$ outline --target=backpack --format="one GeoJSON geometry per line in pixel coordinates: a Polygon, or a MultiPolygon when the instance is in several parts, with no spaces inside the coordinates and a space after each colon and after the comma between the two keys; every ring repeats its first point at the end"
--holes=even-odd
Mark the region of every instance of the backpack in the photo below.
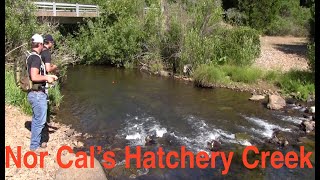
{"type": "MultiPolygon", "coordinates": [[[[14,77],[16,85],[23,91],[26,92],[32,89],[33,87],[34,89],[33,84],[29,77],[28,67],[27,65],[27,61],[30,56],[34,55],[38,56],[41,60],[41,66],[43,66],[45,68],[45,66],[41,58],[41,56],[34,52],[31,52],[31,54],[28,50],[23,57],[22,55],[20,58],[15,59],[14,68],[14,77]]],[[[45,70],[44,69],[44,72],[45,74],[45,70]]]]}

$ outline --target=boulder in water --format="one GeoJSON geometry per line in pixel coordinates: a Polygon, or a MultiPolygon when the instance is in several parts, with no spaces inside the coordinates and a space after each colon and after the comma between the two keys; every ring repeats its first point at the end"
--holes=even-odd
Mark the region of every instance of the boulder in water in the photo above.
{"type": "Polygon", "coordinates": [[[297,101],[293,98],[289,98],[287,99],[286,100],[287,105],[288,104],[295,105],[297,101]]]}
{"type": "MultiPolygon", "coordinates": [[[[94,168],[89,168],[90,167],[90,163],[89,159],[87,162],[87,166],[88,168],[78,168],[73,165],[69,168],[59,168],[59,169],[56,174],[56,180],[76,179],[89,179],[104,180],[108,179],[106,177],[103,169],[99,162],[95,157],[94,159],[94,168]]],[[[69,154],[65,156],[62,156],[62,162],[65,164],[71,160],[74,162],[78,159],[77,158],[75,155],[76,154],[69,154]]],[[[87,158],[90,159],[90,156],[87,158]]]]}
{"type": "Polygon", "coordinates": [[[315,106],[311,106],[308,110],[308,112],[314,114],[315,112],[315,106]]]}
{"type": "Polygon", "coordinates": [[[162,70],[159,72],[160,76],[165,76],[166,77],[170,76],[170,73],[167,71],[162,70]]]}
{"type": "Polygon", "coordinates": [[[209,142],[207,142],[207,146],[210,151],[218,151],[221,147],[221,143],[217,140],[212,140],[209,142]]]}
{"type": "Polygon", "coordinates": [[[310,120],[313,120],[313,116],[312,116],[308,114],[303,114],[303,117],[310,120]]]}
{"type": "Polygon", "coordinates": [[[154,135],[147,135],[145,139],[145,143],[146,141],[145,145],[148,146],[146,145],[151,145],[156,144],[155,138],[157,137],[154,135]]]}
{"type": "Polygon", "coordinates": [[[310,132],[314,131],[315,127],[315,121],[309,120],[304,120],[301,124],[301,125],[304,131],[305,129],[306,133],[310,133],[310,132]]]}
{"type": "Polygon", "coordinates": [[[281,109],[286,106],[286,101],[281,97],[277,95],[269,95],[269,103],[267,104],[267,108],[274,110],[278,110],[281,109]]]}

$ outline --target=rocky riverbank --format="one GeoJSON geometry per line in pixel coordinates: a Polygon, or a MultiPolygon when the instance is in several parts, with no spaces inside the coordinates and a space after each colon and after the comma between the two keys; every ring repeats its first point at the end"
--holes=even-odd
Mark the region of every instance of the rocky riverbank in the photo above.
{"type": "MultiPolygon", "coordinates": [[[[72,149],[76,148],[80,148],[83,146],[83,142],[79,141],[79,138],[87,137],[90,135],[77,132],[67,125],[52,122],[48,130],[49,140],[45,149],[49,155],[44,157],[44,167],[40,169],[40,158],[37,158],[37,164],[35,168],[27,168],[23,162],[21,168],[17,168],[12,159],[10,159],[10,167],[5,169],[5,179],[45,179],[49,180],[58,179],[73,179],[77,176],[77,179],[90,179],[93,177],[100,177],[97,179],[106,179],[101,166],[99,163],[95,163],[95,168],[91,168],[79,169],[73,168],[61,169],[57,162],[57,153],[60,147],[65,145],[71,147],[72,149]]],[[[10,146],[10,147],[15,155],[17,154],[18,146],[21,146],[21,150],[22,158],[29,149],[30,139],[31,134],[30,130],[32,117],[24,114],[19,108],[9,105],[5,105],[5,147],[10,146]]],[[[74,159],[74,154],[66,153],[62,153],[61,159],[66,162],[70,159],[74,159]]],[[[33,159],[30,155],[28,159],[29,164],[33,162],[33,159]]]]}

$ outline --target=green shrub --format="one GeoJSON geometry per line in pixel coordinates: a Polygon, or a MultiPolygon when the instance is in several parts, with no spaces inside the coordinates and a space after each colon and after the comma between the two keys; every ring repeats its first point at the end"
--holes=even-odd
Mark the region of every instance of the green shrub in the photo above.
{"type": "Polygon", "coordinates": [[[167,31],[165,31],[164,35],[161,41],[161,53],[165,63],[172,67],[173,72],[176,73],[177,69],[182,65],[178,63],[179,53],[181,52],[183,36],[183,29],[182,25],[177,16],[172,16],[174,17],[170,17],[169,27],[167,31]]]}
{"type": "Polygon", "coordinates": [[[251,65],[254,61],[260,54],[260,42],[258,32],[250,28],[246,27],[238,27],[240,28],[228,29],[221,29],[217,30],[215,34],[211,36],[207,37],[201,37],[196,30],[191,30],[186,33],[184,40],[184,45],[182,49],[182,59],[181,61],[185,64],[192,64],[195,68],[200,64],[213,64],[218,65],[227,64],[231,65],[244,66],[251,65]]]}
{"type": "Polygon", "coordinates": [[[262,32],[267,35],[275,35],[280,36],[284,35],[303,36],[307,36],[309,33],[309,24],[310,14],[309,7],[300,6],[300,0],[262,0],[258,1],[244,0],[239,0],[238,7],[240,14],[244,14],[241,19],[243,23],[262,32]]]}
{"type": "Polygon", "coordinates": [[[225,18],[227,23],[232,24],[230,25],[240,26],[244,25],[246,18],[247,18],[245,14],[239,11],[238,9],[234,8],[229,8],[228,10],[227,8],[226,14],[226,18],[225,18]]]}
{"type": "Polygon", "coordinates": [[[274,19],[276,17],[278,9],[279,9],[279,0],[261,0],[257,1],[245,0],[239,0],[239,4],[238,9],[239,7],[240,11],[244,13],[247,18],[245,24],[258,30],[261,30],[268,26],[274,19]]]}
{"type": "Polygon", "coordinates": [[[33,4],[25,1],[23,0],[18,0],[14,1],[6,0],[5,3],[5,30],[6,28],[5,34],[5,38],[6,52],[24,43],[29,41],[32,35],[38,28],[38,26],[34,12],[35,8],[33,4]]]}
{"type": "Polygon", "coordinates": [[[216,51],[217,48],[219,51],[219,42],[220,44],[218,37],[217,39],[208,37],[202,37],[198,34],[200,33],[194,29],[190,29],[184,37],[182,50],[181,61],[183,65],[186,64],[192,64],[194,68],[195,67],[199,66],[201,64],[208,64],[213,62],[215,63],[218,58],[218,54],[216,51]]]}
{"type": "Polygon", "coordinates": [[[299,1],[293,0],[290,1],[282,2],[280,6],[279,12],[272,22],[267,26],[265,28],[264,33],[267,35],[276,35],[280,36],[287,35],[299,36],[299,37],[303,36],[306,37],[309,33],[309,26],[310,12],[308,8],[303,7],[299,6],[299,1]]]}
{"type": "Polygon", "coordinates": [[[107,27],[101,22],[93,22],[89,21],[87,27],[83,26],[80,30],[80,33],[74,41],[74,48],[84,64],[112,64],[118,66],[123,66],[124,63],[128,61],[129,62],[133,60],[133,56],[137,54],[140,50],[140,46],[142,34],[142,30],[140,24],[138,20],[131,17],[124,17],[115,22],[111,26],[107,27]]]}
{"type": "Polygon", "coordinates": [[[127,62],[132,62],[136,55],[140,52],[143,38],[143,27],[139,17],[143,10],[140,4],[143,1],[131,1],[127,0],[123,1],[109,1],[104,2],[101,6],[101,15],[96,21],[90,20],[86,24],[81,27],[77,37],[73,39],[73,47],[76,51],[77,55],[81,58],[82,62],[86,64],[112,64],[116,66],[122,66],[127,62]]]}
{"type": "Polygon", "coordinates": [[[222,15],[223,11],[221,1],[219,0],[196,0],[198,1],[193,1],[194,4],[190,5],[188,11],[189,9],[190,18],[191,22],[189,28],[193,28],[201,34],[199,35],[205,35],[207,32],[208,28],[214,26],[218,23],[222,21],[222,15]]]}
{"type": "Polygon", "coordinates": [[[147,54],[143,56],[143,61],[146,62],[147,66],[151,67],[150,68],[150,71],[154,73],[160,72],[160,71],[164,69],[164,67],[162,59],[160,55],[160,53],[153,52],[151,53],[147,53],[147,54]]]}
{"type": "Polygon", "coordinates": [[[227,64],[233,65],[244,66],[251,65],[254,61],[260,54],[260,41],[258,32],[256,30],[246,27],[237,27],[239,28],[235,28],[228,30],[225,31],[227,32],[222,32],[221,43],[223,43],[215,47],[224,49],[220,51],[222,55],[227,57],[227,61],[226,59],[227,64]]]}
{"type": "Polygon", "coordinates": [[[224,73],[222,69],[217,66],[211,65],[209,66],[204,64],[202,65],[201,65],[194,71],[193,76],[195,83],[201,86],[204,86],[209,85],[213,83],[224,83],[228,82],[228,78],[226,76],[225,71],[224,73]]]}
{"type": "Polygon", "coordinates": [[[294,94],[295,98],[301,99],[302,100],[306,100],[309,96],[310,95],[314,95],[315,91],[314,79],[314,75],[311,72],[305,71],[292,70],[279,77],[278,84],[284,93],[290,94],[294,94]]]}

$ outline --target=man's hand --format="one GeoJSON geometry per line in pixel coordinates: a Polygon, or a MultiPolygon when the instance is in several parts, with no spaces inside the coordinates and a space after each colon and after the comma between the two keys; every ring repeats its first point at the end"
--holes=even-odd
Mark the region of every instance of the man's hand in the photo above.
{"type": "Polygon", "coordinates": [[[57,76],[53,75],[46,75],[47,79],[47,82],[50,83],[51,83],[57,80],[59,78],[57,76]]]}
{"type": "Polygon", "coordinates": [[[59,67],[58,69],[57,65],[52,65],[52,68],[51,73],[58,75],[59,73],[59,67]]]}

